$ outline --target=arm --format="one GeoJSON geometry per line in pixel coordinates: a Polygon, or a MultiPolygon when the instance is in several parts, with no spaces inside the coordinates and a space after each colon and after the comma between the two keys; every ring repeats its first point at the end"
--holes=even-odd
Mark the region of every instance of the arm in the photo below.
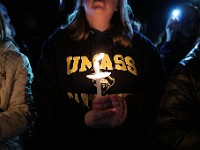
{"type": "MultiPolygon", "coordinates": [[[[171,76],[168,83],[164,94],[161,101],[159,115],[157,121],[157,125],[159,133],[159,145],[162,150],[195,150],[200,148],[200,140],[199,127],[200,123],[199,118],[199,113],[198,98],[195,93],[195,89],[193,79],[191,75],[188,70],[188,66],[185,66],[180,63],[171,76]]],[[[195,73],[196,75],[196,70],[195,73]]]]}
{"type": "Polygon", "coordinates": [[[174,19],[174,17],[170,17],[166,25],[166,42],[175,42],[177,39],[179,33],[181,29],[181,25],[179,19],[175,17],[174,19]]]}
{"type": "Polygon", "coordinates": [[[82,130],[84,123],[84,114],[86,110],[79,105],[76,101],[68,98],[66,84],[66,79],[67,75],[64,69],[65,68],[65,61],[64,54],[62,54],[62,50],[58,48],[59,43],[54,43],[57,41],[51,37],[44,43],[44,45],[42,48],[41,55],[38,66],[35,72],[35,77],[33,83],[33,95],[35,100],[36,108],[38,115],[36,122],[36,146],[48,148],[53,149],[57,149],[59,144],[56,142],[64,143],[73,139],[73,136],[79,137],[79,131],[82,130]],[[67,135],[69,139],[65,138],[66,141],[62,141],[63,139],[60,134],[64,134],[70,131],[67,135]],[[74,134],[70,134],[74,132],[74,134]]]}
{"type": "Polygon", "coordinates": [[[6,63],[6,76],[4,80],[2,81],[1,102],[2,111],[0,114],[0,141],[6,140],[22,133],[27,129],[29,119],[32,117],[31,108],[32,107],[28,107],[32,104],[33,97],[32,96],[31,89],[31,85],[33,78],[33,76],[31,68],[28,59],[23,55],[18,54],[20,53],[14,52],[15,53],[10,52],[8,55],[6,63]]]}
{"type": "MultiPolygon", "coordinates": [[[[144,141],[149,143],[144,145],[148,148],[149,144],[150,145],[154,147],[156,143],[155,142],[155,122],[158,111],[158,108],[161,96],[163,93],[166,81],[166,77],[162,62],[157,49],[151,44],[143,43],[143,46],[140,52],[142,52],[143,59],[139,57],[138,58],[139,60],[143,60],[140,66],[136,67],[142,69],[139,71],[140,75],[139,81],[140,79],[141,81],[139,85],[137,85],[137,90],[134,91],[132,96],[130,96],[126,98],[128,110],[128,119],[126,120],[133,120],[134,117],[134,125],[137,121],[138,123],[138,129],[144,128],[140,131],[139,135],[143,134],[146,138],[144,141]]],[[[140,43],[136,41],[135,43],[140,43]]]]}
{"type": "Polygon", "coordinates": [[[177,56],[179,56],[178,52],[179,54],[179,49],[178,44],[172,41],[167,42],[163,43],[163,44],[160,48],[160,56],[163,62],[164,67],[168,75],[170,75],[170,73],[171,73],[178,62],[179,61],[179,57],[177,56]]]}

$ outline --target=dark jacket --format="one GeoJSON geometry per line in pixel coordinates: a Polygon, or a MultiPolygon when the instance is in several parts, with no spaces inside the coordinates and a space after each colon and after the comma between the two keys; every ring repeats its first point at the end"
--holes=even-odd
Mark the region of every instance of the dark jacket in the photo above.
{"type": "Polygon", "coordinates": [[[159,133],[158,139],[159,139],[160,150],[200,150],[200,48],[198,44],[187,56],[186,58],[180,61],[178,65],[173,72],[170,77],[164,94],[160,106],[159,115],[157,121],[157,125],[159,133]]]}
{"type": "Polygon", "coordinates": [[[84,41],[75,41],[70,38],[67,31],[64,29],[58,31],[49,37],[43,46],[42,53],[39,64],[35,74],[35,79],[33,82],[33,93],[36,103],[36,107],[38,114],[36,140],[37,146],[55,150],[72,149],[100,149],[107,148],[128,150],[136,148],[143,149],[143,146],[148,146],[144,135],[147,134],[147,129],[150,128],[155,118],[159,101],[163,87],[164,73],[158,51],[152,42],[139,33],[135,32],[132,41],[132,47],[124,47],[116,43],[112,43],[112,30],[101,32],[95,30],[91,31],[88,39],[84,41]],[[103,90],[103,94],[118,94],[122,96],[126,99],[128,107],[128,117],[124,124],[119,127],[112,129],[91,129],[84,125],[84,115],[90,108],[90,97],[96,93],[96,87],[94,82],[86,77],[86,75],[93,73],[92,60],[94,55],[103,51],[105,55],[101,63],[101,70],[111,72],[111,75],[104,80],[108,87],[103,90]]]}
{"type": "Polygon", "coordinates": [[[180,61],[184,58],[186,57],[186,56],[193,47],[195,45],[192,43],[195,43],[195,39],[193,40],[191,40],[190,44],[186,45],[188,46],[182,44],[178,42],[164,42],[162,46],[161,44],[159,49],[160,51],[160,55],[164,65],[166,71],[168,76],[170,75],[174,68],[179,62],[180,61]]]}

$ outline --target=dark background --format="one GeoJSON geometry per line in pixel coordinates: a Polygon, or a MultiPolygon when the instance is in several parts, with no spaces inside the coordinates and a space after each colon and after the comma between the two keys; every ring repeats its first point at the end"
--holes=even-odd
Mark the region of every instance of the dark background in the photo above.
{"type": "MultiPolygon", "coordinates": [[[[14,26],[18,35],[24,40],[31,52],[33,60],[33,65],[35,66],[37,62],[40,52],[41,47],[45,39],[59,26],[66,20],[68,13],[72,12],[75,0],[63,0],[63,5],[59,5],[61,0],[0,0],[0,2],[4,4],[7,8],[11,19],[11,22],[14,26]]],[[[136,19],[138,19],[142,24],[146,25],[142,32],[150,39],[155,42],[157,38],[159,33],[164,30],[166,21],[170,12],[175,6],[184,0],[130,0],[131,5],[136,19]]]]}

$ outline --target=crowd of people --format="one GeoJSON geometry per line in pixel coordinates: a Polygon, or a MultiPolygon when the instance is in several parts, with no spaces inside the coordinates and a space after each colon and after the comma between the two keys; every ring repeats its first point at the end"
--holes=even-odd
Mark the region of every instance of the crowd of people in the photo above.
{"type": "Polygon", "coordinates": [[[42,149],[57,150],[70,149],[74,150],[81,149],[103,149],[130,150],[134,149],[141,150],[200,150],[200,144],[200,101],[199,92],[200,72],[198,68],[200,64],[200,18],[199,9],[195,4],[188,2],[177,6],[181,12],[179,16],[169,16],[164,31],[155,43],[142,32],[142,24],[134,18],[133,10],[128,0],[76,0],[73,11],[67,16],[66,21],[52,32],[41,47],[41,54],[36,67],[32,65],[33,56],[24,42],[22,46],[23,40],[17,40],[17,32],[11,22],[8,11],[4,5],[0,3],[0,150],[38,150],[42,149]]]}

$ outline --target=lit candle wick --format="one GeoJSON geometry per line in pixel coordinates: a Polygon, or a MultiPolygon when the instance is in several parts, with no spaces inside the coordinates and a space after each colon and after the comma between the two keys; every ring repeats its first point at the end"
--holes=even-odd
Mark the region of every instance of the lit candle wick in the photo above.
{"type": "Polygon", "coordinates": [[[99,61],[104,57],[104,53],[101,53],[94,58],[95,60],[93,64],[93,68],[96,74],[99,74],[100,72],[100,65],[99,61]]]}

